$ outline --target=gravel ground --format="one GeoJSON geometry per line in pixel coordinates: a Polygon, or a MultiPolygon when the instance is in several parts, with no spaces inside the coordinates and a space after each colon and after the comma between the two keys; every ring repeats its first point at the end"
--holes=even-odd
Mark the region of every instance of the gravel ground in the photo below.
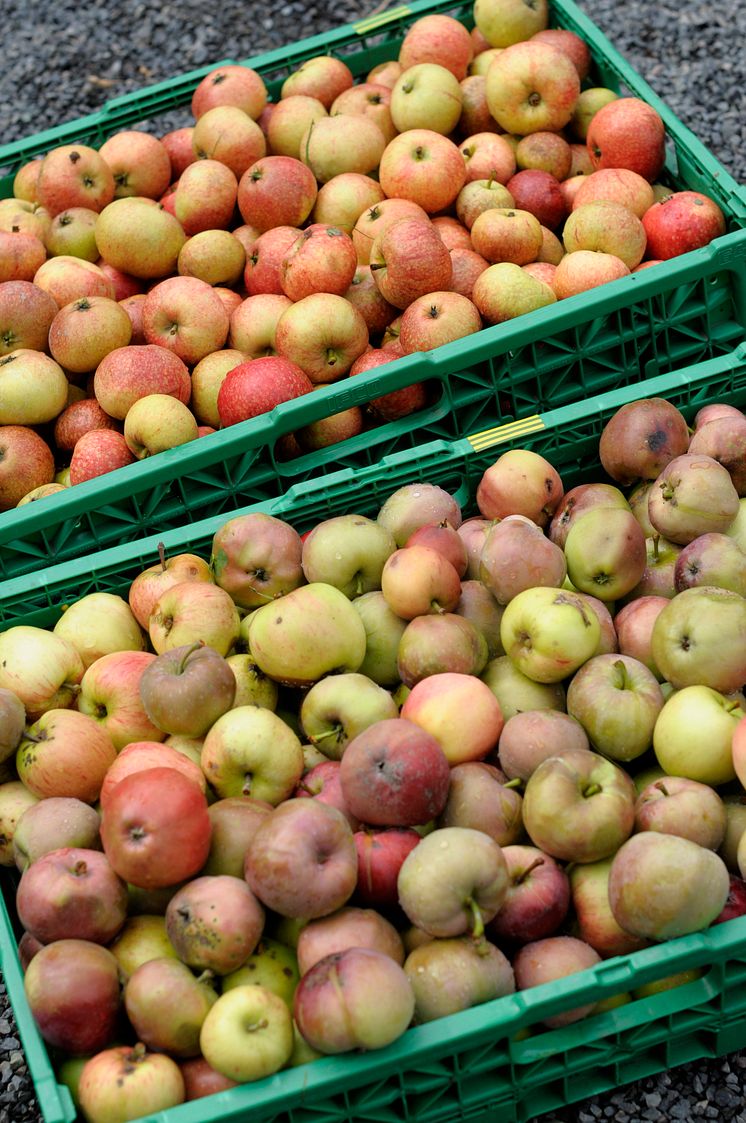
{"type": "MultiPolygon", "coordinates": [[[[148,5],[138,0],[97,0],[84,5],[67,0],[3,0],[4,63],[0,71],[0,145],[93,111],[110,98],[223,58],[251,56],[366,15],[372,7],[372,0],[348,0],[331,7],[294,1],[256,7],[230,0],[209,7],[196,0],[148,5]]],[[[746,85],[746,0],[733,0],[719,7],[689,0],[582,0],[581,5],[608,37],[741,184],[746,183],[746,117],[743,92],[746,85]]],[[[667,1123],[671,1120],[711,1120],[746,1123],[746,1057],[737,1055],[686,1066],[544,1117],[541,1123],[594,1123],[599,1119],[618,1123],[667,1123]]],[[[0,1123],[21,1123],[40,1119],[4,987],[0,982],[0,1123]]],[[[175,114],[161,130],[188,122],[175,114]]]]}

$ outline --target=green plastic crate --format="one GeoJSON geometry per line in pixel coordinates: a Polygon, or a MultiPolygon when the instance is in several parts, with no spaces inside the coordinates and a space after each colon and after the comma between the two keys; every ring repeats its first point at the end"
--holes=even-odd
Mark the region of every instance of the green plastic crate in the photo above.
{"type": "Polygon", "coordinates": [[[96,590],[124,594],[137,573],[158,560],[158,545],[162,542],[168,555],[183,552],[201,553],[208,557],[213,534],[230,516],[260,510],[291,522],[301,534],[322,519],[351,512],[374,517],[388,495],[404,484],[421,480],[437,484],[456,495],[465,511],[473,511],[475,490],[483,472],[506,447],[527,447],[547,458],[561,472],[566,487],[603,474],[598,457],[598,442],[605,423],[621,405],[641,397],[663,396],[675,404],[689,420],[700,407],[712,401],[725,401],[746,408],[746,341],[727,355],[582,400],[576,403],[489,428],[473,430],[453,440],[440,439],[389,454],[367,468],[352,467],[291,485],[283,495],[146,537],[0,582],[0,631],[20,622],[53,627],[65,603],[96,590]]]}
{"type": "MultiPolygon", "coordinates": [[[[643,97],[662,114],[669,136],[666,177],[674,185],[706,192],[718,201],[728,217],[729,233],[703,249],[430,352],[328,386],[270,413],[81,485],[46,500],[0,515],[0,578],[8,578],[158,531],[162,533],[202,518],[282,495],[289,485],[347,468],[367,468],[390,453],[436,439],[450,440],[480,426],[496,426],[728,352],[746,336],[746,194],[570,0],[552,4],[552,24],[577,31],[591,45],[595,81],[643,97]],[[401,421],[388,423],[325,450],[284,462],[275,457],[276,438],[312,421],[418,381],[427,381],[432,392],[427,408],[401,421]]],[[[344,58],[358,77],[385,58],[395,56],[407,27],[424,13],[448,11],[470,24],[472,2],[419,1],[245,62],[263,74],[274,97],[284,77],[307,58],[326,51],[344,58]]],[[[208,67],[108,102],[98,113],[0,149],[0,166],[11,169],[56,145],[76,141],[97,145],[112,133],[189,102],[194,87],[212,67],[208,67]]],[[[11,191],[10,177],[0,182],[0,194],[11,191]]]]}
{"type": "MultiPolygon", "coordinates": [[[[609,959],[590,971],[409,1030],[400,1040],[381,1052],[326,1059],[147,1118],[150,1123],[389,1123],[523,1123],[534,1116],[694,1059],[719,1056],[746,1046],[746,922],[744,918],[628,956],[609,959]],[[679,988],[641,999],[560,1030],[541,1029],[538,1020],[696,966],[704,968],[704,976],[679,988]],[[514,1036],[529,1026],[532,1034],[518,1041],[514,1036]]],[[[357,472],[349,469],[295,486],[285,496],[253,507],[286,519],[302,531],[324,517],[353,511],[374,517],[383,500],[399,485],[420,480],[437,483],[456,494],[468,514],[481,473],[508,447],[530,448],[546,456],[561,472],[566,488],[603,475],[597,452],[602,427],[619,407],[639,396],[668,398],[690,419],[702,405],[716,400],[746,406],[746,347],[745,343],[728,355],[512,424],[452,441],[439,441],[391,455],[377,466],[357,472]]],[[[160,535],[0,584],[0,629],[22,623],[53,627],[64,604],[96,589],[125,595],[132,578],[155,559],[160,535]]],[[[46,1123],[68,1123],[74,1116],[66,1088],[58,1086],[26,1002],[15,948],[14,873],[2,870],[3,903],[0,912],[0,963],[46,1123]]],[[[162,536],[167,552],[193,551],[208,556],[212,536],[224,518],[212,518],[162,536]]]]}

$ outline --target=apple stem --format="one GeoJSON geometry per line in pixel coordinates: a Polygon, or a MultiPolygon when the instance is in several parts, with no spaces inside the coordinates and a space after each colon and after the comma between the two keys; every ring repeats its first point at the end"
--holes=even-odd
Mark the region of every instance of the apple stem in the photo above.
{"type": "Polygon", "coordinates": [[[180,661],[177,671],[178,674],[183,674],[188,660],[191,654],[205,646],[204,640],[197,640],[187,647],[180,661]]]}
{"type": "Polygon", "coordinates": [[[522,786],[523,782],[520,777],[515,777],[501,786],[508,790],[513,790],[518,789],[522,786]]]}
{"type": "Polygon", "coordinates": [[[163,542],[159,542],[157,546],[159,558],[163,573],[167,571],[167,562],[165,550],[165,546],[163,542]]]}
{"type": "Polygon", "coordinates": [[[358,572],[356,583],[356,596],[362,596],[364,589],[364,583],[362,574],[358,572]]]}
{"type": "Polygon", "coordinates": [[[314,745],[331,737],[335,737],[338,739],[344,731],[342,725],[338,725],[326,731],[317,735],[309,736],[309,741],[314,745]]]}
{"type": "Polygon", "coordinates": [[[262,1018],[257,1022],[251,1023],[245,1026],[246,1032],[255,1032],[253,1031],[264,1029],[268,1027],[269,1023],[267,1018],[262,1018]]]}
{"type": "Polygon", "coordinates": [[[588,798],[597,794],[602,791],[601,785],[597,784],[592,784],[583,792],[584,798],[588,798]]]}
{"type": "Polygon", "coordinates": [[[212,985],[212,984],[216,977],[216,973],[210,969],[205,969],[196,979],[197,983],[206,983],[212,985]]]}
{"type": "Polygon", "coordinates": [[[531,872],[544,864],[544,857],[537,857],[533,862],[516,880],[516,884],[522,884],[531,872]]]}
{"type": "Polygon", "coordinates": [[[661,791],[664,796],[668,796],[669,793],[665,785],[662,781],[658,781],[655,785],[656,788],[661,791]]]}
{"type": "Polygon", "coordinates": [[[42,737],[33,735],[29,732],[25,732],[23,739],[30,742],[39,744],[43,739],[42,737]]]}
{"type": "Polygon", "coordinates": [[[653,543],[653,557],[656,562],[659,558],[659,543],[660,537],[658,534],[654,534],[652,539],[653,543]]]}
{"type": "Polygon", "coordinates": [[[471,912],[473,926],[471,931],[471,935],[476,941],[484,936],[484,922],[481,910],[473,897],[468,897],[465,903],[465,907],[471,912]]]}
{"type": "Polygon", "coordinates": [[[614,668],[616,673],[618,689],[627,690],[631,689],[631,684],[628,670],[624,662],[621,659],[614,662],[614,668]]]}

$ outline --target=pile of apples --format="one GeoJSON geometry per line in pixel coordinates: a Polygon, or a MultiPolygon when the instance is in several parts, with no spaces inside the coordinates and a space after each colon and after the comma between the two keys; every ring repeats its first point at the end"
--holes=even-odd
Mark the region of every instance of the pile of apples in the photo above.
{"type": "MultiPolygon", "coordinates": [[[[323,520],[301,536],[289,523],[261,512],[235,516],[214,534],[210,559],[183,553],[143,570],[123,597],[97,592],[70,603],[52,630],[18,624],[0,635],[0,863],[22,870],[16,898],[26,996],[38,1026],[88,1123],[133,1119],[327,1055],[383,1047],[417,1025],[746,913],[746,454],[746,416],[728,403],[702,407],[692,433],[680,411],[665,399],[643,399],[620,408],[605,426],[598,451],[607,479],[566,489],[555,467],[531,449],[508,450],[484,472],[475,495],[478,514],[466,520],[454,496],[435,485],[417,481],[392,493],[373,519],[353,512],[323,520]]],[[[597,1002],[550,1016],[542,1024],[562,1027],[607,1007],[597,1002]]],[[[680,983],[692,973],[652,983],[652,990],[680,983]]],[[[610,999],[617,1005],[649,990],[610,999]]]]}
{"type": "MultiPolygon", "coordinates": [[[[659,114],[642,100],[588,84],[591,61],[588,45],[572,31],[548,28],[547,0],[476,0],[472,32],[451,16],[431,14],[412,23],[397,57],[378,65],[357,85],[346,62],[331,56],[312,57],[284,81],[279,101],[270,104],[262,76],[242,65],[217,68],[200,82],[191,102],[196,124],[158,138],[132,129],[115,134],[99,148],[64,145],[19,168],[12,198],[0,202],[0,511],[43,497],[262,413],[328,383],[458,339],[706,244],[725,231],[725,218],[714,200],[694,191],[673,191],[656,181],[664,165],[665,129],[659,114]]],[[[358,434],[369,424],[395,420],[425,405],[426,387],[416,383],[313,423],[283,438],[281,454],[289,459],[358,434]]]]}

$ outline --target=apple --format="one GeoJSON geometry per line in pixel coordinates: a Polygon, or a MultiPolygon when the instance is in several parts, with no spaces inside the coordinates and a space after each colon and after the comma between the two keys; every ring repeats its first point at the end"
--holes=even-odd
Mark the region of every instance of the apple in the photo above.
{"type": "Polygon", "coordinates": [[[109,949],[117,960],[121,977],[124,983],[143,964],[152,959],[160,959],[166,957],[176,959],[176,953],[166,933],[164,916],[151,914],[137,915],[130,913],[116,939],[111,942],[109,949]]]}
{"type": "Polygon", "coordinates": [[[142,651],[145,645],[143,633],[126,600],[115,594],[99,592],[88,594],[66,606],[53,630],[55,635],[69,642],[78,652],[86,669],[103,656],[120,651],[142,651]]]}
{"type": "Polygon", "coordinates": [[[310,123],[328,115],[326,105],[316,97],[303,94],[292,94],[284,97],[275,104],[269,123],[267,133],[270,150],[273,155],[281,155],[300,159],[300,148],[301,140],[310,123]]]}
{"type": "Polygon", "coordinates": [[[140,460],[197,439],[199,433],[196,419],[189,409],[173,396],[165,394],[150,394],[138,399],[128,410],[124,423],[124,435],[126,444],[135,457],[140,460]]]}
{"type": "Polygon", "coordinates": [[[515,944],[533,941],[553,935],[564,921],[570,902],[570,889],[567,873],[555,860],[536,847],[512,844],[502,847],[508,870],[509,882],[506,897],[497,914],[487,926],[487,933],[490,938],[515,944]]]}
{"type": "Polygon", "coordinates": [[[301,161],[308,166],[319,184],[324,184],[341,174],[355,172],[366,176],[377,168],[386,147],[386,138],[382,130],[372,117],[350,113],[339,113],[329,116],[323,116],[311,121],[300,139],[299,154],[301,161]]]}
{"type": "Polygon", "coordinates": [[[147,1053],[144,1043],[140,1042],[134,1046],[117,1046],[98,1053],[87,1061],[80,1076],[78,1095],[82,1111],[89,1123],[102,1123],[115,1118],[134,1118],[174,1107],[184,1102],[185,1094],[183,1078],[176,1062],[164,1053],[147,1053]]]}
{"type": "Polygon", "coordinates": [[[0,764],[14,755],[22,736],[26,722],[25,707],[17,695],[3,686],[0,690],[0,764]]]}
{"type": "Polygon", "coordinates": [[[526,784],[523,806],[524,825],[533,844],[557,859],[575,862],[594,862],[612,855],[630,834],[634,825],[635,788],[630,778],[617,766],[597,753],[577,749],[565,751],[544,761],[534,770],[526,784]]]}
{"type": "Polygon", "coordinates": [[[115,200],[105,207],[96,222],[96,242],[100,256],[106,264],[134,277],[148,280],[162,277],[175,270],[179,252],[187,237],[179,220],[152,199],[135,197],[115,200]]]}
{"type": "Polygon", "coordinates": [[[447,137],[456,126],[461,115],[462,93],[458,77],[448,68],[435,62],[424,61],[407,66],[397,80],[391,92],[390,110],[392,122],[399,133],[417,129],[428,129],[447,137]]]}
{"type": "Polygon", "coordinates": [[[239,627],[239,617],[237,609],[230,597],[224,590],[207,582],[184,581],[166,589],[154,606],[149,621],[149,632],[152,645],[158,655],[177,647],[200,640],[208,644],[222,655],[227,655],[238,637],[239,627]]]}
{"type": "Polygon", "coordinates": [[[265,987],[284,1000],[291,1010],[294,993],[300,978],[297,955],[295,949],[273,939],[263,936],[252,953],[241,967],[222,978],[222,987],[223,993],[238,986],[252,985],[265,987]]]}
{"type": "Polygon", "coordinates": [[[47,1044],[62,1049],[69,1055],[84,1056],[105,1048],[114,1038],[117,1031],[120,992],[117,961],[110,951],[89,941],[78,939],[63,939],[41,948],[29,963],[24,979],[25,995],[40,1033],[47,1044]]]}
{"type": "MultiPolygon", "coordinates": [[[[489,655],[487,641],[476,625],[456,613],[420,615],[411,620],[401,638],[397,654],[397,666],[400,679],[406,687],[412,687],[426,679],[449,672],[459,673],[467,676],[478,675],[483,670],[489,655]]],[[[470,746],[463,751],[470,752],[474,746],[470,746]]]]}
{"type": "Polygon", "coordinates": [[[680,688],[667,699],[656,722],[653,743],[657,760],[668,775],[682,777],[715,787],[731,781],[736,778],[732,745],[735,731],[744,713],[738,701],[728,699],[716,690],[704,685],[694,685],[680,688]]]}
{"type": "Polygon", "coordinates": [[[227,875],[199,876],[187,883],[170,900],[165,914],[167,934],[181,961],[193,969],[224,975],[239,968],[255,950],[261,936],[265,921],[264,911],[244,879],[227,875]]]}
{"type": "Polygon", "coordinates": [[[563,244],[568,253],[591,250],[610,254],[620,259],[631,270],[639,264],[645,251],[647,239],[642,222],[629,208],[621,204],[609,201],[592,202],[579,205],[576,198],[572,211],[563,228],[563,244]]]}
{"type": "Polygon", "coordinates": [[[610,168],[625,168],[636,172],[650,182],[654,182],[663,167],[665,156],[665,134],[664,125],[657,111],[637,97],[619,97],[600,107],[594,115],[588,127],[586,142],[595,169],[610,168]]]}
{"type": "Polygon", "coordinates": [[[120,781],[111,793],[101,831],[104,850],[115,872],[131,883],[146,889],[170,886],[195,875],[203,866],[209,851],[211,826],[205,796],[195,783],[172,768],[153,768],[133,773],[120,781]]]}
{"type": "Polygon", "coordinates": [[[350,811],[359,819],[371,825],[390,826],[415,826],[429,821],[440,813],[446,801],[450,774],[448,759],[435,737],[426,730],[405,718],[378,720],[351,740],[344,750],[340,773],[342,792],[350,811]]]}
{"type": "Polygon", "coordinates": [[[482,758],[497,745],[504,722],[501,707],[490,687],[471,675],[456,673],[438,673],[425,678],[414,686],[402,707],[401,716],[422,728],[437,740],[451,765],[482,758]]]}
{"type": "MultiPolygon", "coordinates": [[[[272,293],[260,293],[243,301],[231,316],[229,334],[230,347],[238,349],[233,354],[242,354],[244,359],[252,359],[275,354],[275,340],[276,326],[281,315],[291,303],[286,296],[272,293]]],[[[210,355],[203,363],[210,360],[210,355]]]]}
{"type": "Polygon", "coordinates": [[[565,493],[557,508],[549,526],[549,538],[563,550],[570,528],[579,517],[594,507],[617,507],[628,510],[630,506],[622,492],[614,486],[604,483],[590,483],[578,485],[565,493]]]}
{"type": "Polygon", "coordinates": [[[719,850],[725,835],[727,817],[724,803],[709,785],[681,777],[668,776],[655,781],[644,788],[637,799],[635,815],[636,830],[654,830],[687,838],[701,846],[715,851],[719,850]]]}
{"type": "Polygon", "coordinates": [[[599,455],[605,471],[618,483],[628,485],[640,480],[656,480],[671,461],[686,454],[689,444],[689,432],[684,418],[678,409],[665,399],[651,398],[629,403],[618,409],[604,427],[599,446],[599,455]]]}
{"type": "Polygon", "coordinates": [[[26,811],[39,802],[38,798],[19,780],[10,779],[0,784],[0,866],[12,867],[15,863],[14,842],[15,834],[20,821],[26,811]]]}
{"type": "Polygon", "coordinates": [[[286,799],[257,828],[246,854],[245,877],[252,890],[264,905],[286,917],[301,917],[308,919],[329,915],[347,902],[355,887],[357,876],[357,854],[352,832],[343,814],[335,808],[316,799],[286,799]]]}
{"type": "Polygon", "coordinates": [[[21,349],[41,351],[46,347],[49,328],[58,310],[57,304],[50,295],[29,281],[24,280],[10,281],[4,283],[0,289],[0,357],[21,349]]]}
{"type": "Polygon", "coordinates": [[[746,600],[734,592],[714,587],[700,586],[679,592],[660,613],[653,627],[651,650],[653,658],[665,679],[677,690],[687,686],[703,685],[726,694],[741,689],[746,679],[746,658],[742,638],[746,624],[746,600]]]}
{"type": "Polygon", "coordinates": [[[720,415],[698,426],[692,438],[688,451],[693,454],[709,455],[720,463],[729,471],[733,483],[741,498],[746,492],[746,467],[744,467],[746,446],[746,416],[724,416],[720,415]]]}
{"type": "MultiPolygon", "coordinates": [[[[330,108],[330,116],[340,114],[364,116],[374,122],[380,130],[386,142],[390,141],[397,132],[392,120],[390,109],[392,88],[373,82],[363,82],[347,89],[337,97],[330,108]]],[[[369,196],[371,205],[378,198],[383,198],[383,193],[376,184],[377,191],[369,196]]],[[[330,202],[337,192],[333,192],[322,200],[322,208],[325,208],[327,197],[330,202]]],[[[341,173],[344,177],[355,176],[362,178],[361,173],[341,173]]],[[[352,197],[345,190],[345,195],[351,203],[352,197]]],[[[366,204],[358,208],[358,215],[366,204]]],[[[350,225],[354,225],[356,214],[350,225]]],[[[324,220],[317,216],[317,221],[324,220]]]]}
{"type": "Polygon", "coordinates": [[[415,1020],[419,1024],[454,1013],[514,992],[515,986],[512,968],[509,961],[499,949],[484,938],[478,941],[465,937],[433,940],[411,951],[403,967],[415,994],[415,1020]]]}
{"type": "Polygon", "coordinates": [[[301,95],[318,98],[324,106],[328,110],[335,99],[346,89],[353,85],[353,76],[348,66],[341,60],[328,55],[320,55],[308,59],[285,79],[280,91],[280,99],[284,99],[291,96],[301,95]]]}
{"type": "Polygon", "coordinates": [[[302,232],[283,257],[280,268],[280,282],[284,293],[293,301],[299,301],[312,293],[327,292],[343,296],[352,281],[357,264],[357,258],[351,238],[338,226],[313,223],[302,232]]]}
{"type": "Polygon", "coordinates": [[[99,262],[99,254],[95,234],[98,216],[97,212],[84,207],[73,207],[55,216],[46,234],[45,243],[50,256],[71,255],[93,262],[99,262]]]}
{"type": "Polygon", "coordinates": [[[434,62],[449,69],[459,79],[465,77],[473,51],[470,34],[461,22],[448,15],[430,14],[419,18],[410,26],[405,35],[399,51],[399,63],[405,69],[424,62],[434,62]]]}
{"type": "Polygon", "coordinates": [[[267,92],[262,78],[255,70],[238,64],[218,66],[203,77],[195,89],[191,101],[191,112],[197,119],[210,108],[219,105],[230,105],[238,107],[254,120],[258,119],[267,101],[267,92]]]}
{"type": "Polygon", "coordinates": [[[264,817],[272,812],[272,803],[245,796],[237,796],[216,800],[208,809],[212,827],[210,850],[201,875],[229,875],[235,877],[243,877],[245,855],[252,837],[264,817]]]}
{"type": "MultiPolygon", "coordinates": [[[[243,109],[233,105],[215,105],[202,112],[196,122],[192,136],[192,148],[199,161],[210,160],[221,164],[230,169],[238,180],[249,167],[266,154],[266,141],[260,126],[243,109]]],[[[184,174],[190,172],[188,167],[184,174]]]]}
{"type": "Polygon", "coordinates": [[[192,277],[172,277],[155,285],[150,291],[143,306],[143,330],[147,341],[167,348],[188,364],[194,365],[211,352],[219,349],[226,343],[230,318],[224,306],[209,284],[192,277]]]}
{"type": "Polygon", "coordinates": [[[556,683],[576,671],[597,649],[601,633],[598,617],[574,594],[561,590],[537,587],[520,593],[507,605],[501,624],[501,641],[506,652],[518,669],[539,683],[556,683]]]}
{"type": "Polygon", "coordinates": [[[20,349],[4,355],[0,360],[0,424],[4,426],[35,426],[54,420],[67,405],[68,384],[62,367],[52,358],[42,353],[26,349],[20,349]]]}
{"type": "Polygon", "coordinates": [[[746,597],[746,556],[733,539],[724,534],[706,533],[696,538],[682,549],[676,560],[674,572],[675,591],[698,586],[714,586],[730,590],[746,597]]]}
{"type": "Polygon", "coordinates": [[[352,604],[363,624],[366,635],[366,647],[363,661],[358,669],[360,673],[382,686],[392,686],[399,682],[397,663],[398,646],[407,624],[391,610],[380,591],[374,591],[353,599],[352,604]]]}
{"type": "Polygon", "coordinates": [[[654,831],[644,831],[625,841],[614,857],[609,875],[608,894],[613,915],[622,928],[634,935],[660,940],[689,934],[707,927],[722,911],[729,893],[729,877],[727,869],[720,857],[686,838],[654,831]],[[678,876],[671,877],[672,868],[680,871],[678,876]]]}
{"type": "Polygon", "coordinates": [[[301,976],[305,975],[314,965],[327,956],[343,952],[352,947],[367,948],[388,956],[399,965],[403,964],[405,955],[401,937],[392,924],[374,910],[346,906],[329,916],[311,921],[303,928],[298,939],[297,952],[298,967],[301,976]]]}
{"type": "Polygon", "coordinates": [[[60,939],[77,938],[100,944],[108,944],[123,926],[127,911],[127,892],[125,884],[114,872],[106,858],[100,851],[74,847],[63,847],[39,856],[23,873],[16,895],[16,907],[23,928],[46,945],[60,939]]]}
{"type": "Polygon", "coordinates": [[[25,708],[28,721],[34,721],[49,709],[63,708],[72,705],[85,669],[78,649],[65,639],[44,629],[26,625],[17,625],[0,634],[0,687],[12,691],[25,708]]]}
{"type": "Polygon", "coordinates": [[[581,749],[588,750],[590,746],[586,732],[580,722],[570,715],[558,710],[547,709],[543,710],[522,710],[509,717],[505,724],[500,737],[499,748],[500,765],[508,778],[527,781],[539,765],[549,757],[570,750],[581,749]]]}
{"type": "Polygon", "coordinates": [[[52,148],[42,160],[36,182],[36,194],[38,201],[52,217],[69,207],[80,206],[99,212],[114,198],[115,184],[113,174],[105,160],[96,150],[84,145],[64,145],[52,148]]]}
{"type": "Polygon", "coordinates": [[[50,852],[69,847],[91,850],[101,850],[101,844],[99,836],[100,816],[94,809],[78,799],[66,797],[49,797],[29,806],[26,810],[34,814],[23,813],[10,840],[16,867],[22,872],[33,863],[50,852]]]}
{"type": "Polygon", "coordinates": [[[627,955],[649,945],[643,937],[633,935],[621,928],[611,910],[608,897],[608,886],[613,857],[590,863],[574,865],[568,870],[572,905],[575,911],[577,923],[577,934],[601,956],[607,958],[617,955],[627,955]]]}
{"type": "Polygon", "coordinates": [[[613,760],[626,762],[638,758],[651,747],[657,718],[664,705],[664,699],[655,676],[644,664],[629,656],[610,654],[595,655],[577,671],[568,687],[567,700],[568,714],[578,720],[585,730],[594,749],[613,760]]]}
{"type": "MultiPolygon", "coordinates": [[[[327,292],[313,292],[294,303],[283,312],[278,321],[275,336],[275,345],[279,355],[301,368],[313,384],[334,382],[348,372],[353,363],[368,347],[368,329],[362,314],[342,296],[327,292]]],[[[354,268],[345,285],[345,291],[354,273],[354,268]]]]}
{"type": "Polygon", "coordinates": [[[210,566],[217,584],[228,593],[238,607],[251,608],[265,604],[294,590],[303,582],[301,556],[303,547],[299,535],[289,524],[273,516],[258,512],[232,518],[222,525],[213,537],[210,566]]]}
{"type": "Polygon", "coordinates": [[[640,660],[660,682],[663,677],[652,656],[652,634],[655,623],[662,610],[668,603],[668,598],[661,596],[649,596],[643,595],[631,601],[614,616],[614,626],[617,634],[620,654],[640,660]]]}
{"type": "Polygon", "coordinates": [[[196,1056],[200,1050],[200,1030],[207,1013],[217,1000],[217,995],[207,978],[195,978],[187,965],[171,957],[155,957],[137,967],[126,982],[123,995],[127,1015],[139,1041],[160,1054],[166,1053],[175,1058],[196,1056]]]}
{"type": "Polygon", "coordinates": [[[500,846],[489,836],[480,831],[462,827],[443,827],[430,832],[405,859],[398,876],[399,903],[411,922],[435,937],[453,937],[469,932],[477,940],[484,932],[484,925],[496,915],[507,895],[509,880],[507,865],[500,846]]]}
{"type": "MultiPolygon", "coordinates": [[[[231,223],[237,199],[238,177],[231,168],[215,159],[201,158],[185,168],[180,177],[174,193],[173,205],[175,218],[186,235],[192,235],[208,229],[227,229],[231,223]]],[[[263,154],[257,151],[254,159],[263,154]]],[[[163,270],[160,275],[164,275],[169,270],[163,270]]]]}
{"type": "Polygon", "coordinates": [[[420,835],[412,828],[386,828],[382,829],[366,828],[357,831],[354,835],[358,859],[358,875],[354,898],[357,903],[380,911],[395,907],[397,903],[397,881],[399,870],[406,856],[420,842],[420,835]]]}
{"type": "Polygon", "coordinates": [[[134,741],[147,740],[162,741],[164,734],[150,720],[140,699],[140,683],[145,669],[156,659],[152,653],[135,650],[122,650],[103,655],[89,665],[81,681],[77,707],[79,711],[93,718],[109,734],[117,751],[134,741]]]}
{"type": "MultiPolygon", "coordinates": [[[[517,990],[522,990],[560,980],[570,975],[595,967],[602,960],[597,952],[586,942],[571,936],[551,936],[544,939],[530,942],[520,949],[513,962],[517,990]]],[[[552,1029],[562,1028],[581,1020],[593,1012],[596,1004],[590,1003],[543,1019],[543,1024],[552,1029]]]]}
{"type": "MultiPolygon", "coordinates": [[[[530,213],[544,228],[551,232],[558,228],[567,216],[568,206],[563,184],[551,173],[540,168],[529,168],[519,170],[507,180],[506,188],[512,197],[514,206],[524,212],[530,213]]],[[[530,140],[532,136],[553,136],[557,134],[530,134],[525,140],[530,140]]]]}
{"type": "Polygon", "coordinates": [[[459,149],[448,138],[429,128],[408,129],[389,142],[380,158],[379,175],[381,185],[388,198],[395,197],[415,202],[431,215],[452,205],[466,180],[466,169],[459,149]]]}
{"type": "Polygon", "coordinates": [[[458,602],[460,594],[460,580],[457,571],[443,555],[430,547],[416,545],[397,550],[385,561],[381,576],[381,589],[390,608],[400,617],[407,620],[430,613],[452,612],[458,602]]]}
{"type": "Polygon", "coordinates": [[[362,621],[342,592],[324,582],[314,582],[300,587],[271,603],[258,608],[251,616],[249,639],[251,650],[261,670],[271,678],[290,685],[310,685],[331,671],[357,671],[365,656],[366,634],[362,621]]]}
{"type": "Polygon", "coordinates": [[[576,68],[567,56],[553,46],[534,40],[510,44],[495,58],[487,73],[487,101],[493,117],[506,132],[523,135],[539,131],[557,131],[570,121],[580,90],[580,82],[576,68]]]}
{"type": "Polygon", "coordinates": [[[515,788],[503,784],[504,774],[492,765],[477,761],[469,761],[452,766],[447,802],[438,820],[438,827],[466,827],[481,831],[489,836],[502,847],[515,843],[523,836],[523,825],[521,813],[522,798],[515,788]]]}
{"type": "Polygon", "coordinates": [[[201,765],[205,775],[221,799],[246,795],[276,805],[289,797],[298,783],[303,771],[303,755],[300,741],[291,728],[273,711],[251,704],[230,709],[212,724],[205,737],[201,757],[201,765]]]}
{"type": "Polygon", "coordinates": [[[301,226],[312,211],[317,195],[317,186],[312,171],[299,160],[285,155],[264,156],[248,167],[241,177],[238,186],[237,203],[243,219],[259,233],[274,227],[285,225],[295,227],[301,226]]]}
{"type": "Polygon", "coordinates": [[[370,1050],[383,1048],[401,1036],[411,1022],[415,1005],[414,994],[402,967],[387,955],[368,948],[349,948],[344,951],[326,956],[313,966],[301,979],[294,998],[294,1015],[302,1036],[311,1046],[323,1053],[336,1054],[359,1048],[370,1050]],[[384,991],[387,995],[387,1001],[383,1007],[377,998],[384,991]]]}
{"type": "Polygon", "coordinates": [[[722,236],[726,231],[725,216],[715,201],[706,195],[695,191],[677,191],[650,206],[642,219],[648,242],[648,256],[657,260],[666,260],[706,245],[715,238],[722,236]]]}
{"type": "Polygon", "coordinates": [[[349,743],[375,722],[398,717],[398,709],[389,692],[362,674],[330,675],[313,685],[303,699],[300,710],[300,720],[309,743],[320,747],[325,756],[333,760],[340,760],[349,743]]]}
{"type": "Polygon", "coordinates": [[[197,737],[203,736],[219,717],[233,706],[236,689],[235,676],[223,657],[199,640],[192,644],[171,649],[156,657],[140,676],[139,693],[145,713],[156,727],[166,733],[197,737]]]}
{"type": "Polygon", "coordinates": [[[450,255],[432,224],[427,220],[415,217],[404,217],[386,229],[376,237],[370,250],[370,266],[377,285],[385,299],[397,308],[405,308],[418,297],[445,289],[450,281],[452,270],[450,255]]]}
{"type": "Polygon", "coordinates": [[[486,586],[501,605],[506,605],[520,592],[533,587],[560,587],[565,580],[567,568],[563,551],[545,536],[540,528],[532,523],[520,521],[513,517],[509,516],[493,526],[486,536],[480,559],[479,576],[482,583],[486,586]]]}
{"type": "Polygon", "coordinates": [[[506,723],[511,717],[520,712],[539,710],[565,710],[566,690],[560,681],[549,683],[539,683],[522,672],[508,655],[502,655],[491,660],[483,672],[481,678],[497,698],[506,723]]]}
{"type": "Polygon", "coordinates": [[[130,608],[141,627],[146,628],[155,605],[165,591],[172,586],[183,582],[192,581],[211,582],[212,576],[208,563],[196,555],[187,553],[174,555],[167,559],[163,546],[159,543],[159,562],[145,569],[135,578],[130,587],[128,597],[130,608]]]}
{"type": "Polygon", "coordinates": [[[17,751],[16,764],[20,780],[38,797],[60,796],[73,797],[89,804],[97,800],[105,775],[117,756],[110,736],[93,719],[77,711],[51,708],[41,715],[38,720],[29,725],[17,751]]]}
{"type": "Polygon", "coordinates": [[[0,511],[12,509],[29,491],[52,482],[54,475],[54,459],[49,445],[34,431],[23,425],[0,426],[0,511]]]}

